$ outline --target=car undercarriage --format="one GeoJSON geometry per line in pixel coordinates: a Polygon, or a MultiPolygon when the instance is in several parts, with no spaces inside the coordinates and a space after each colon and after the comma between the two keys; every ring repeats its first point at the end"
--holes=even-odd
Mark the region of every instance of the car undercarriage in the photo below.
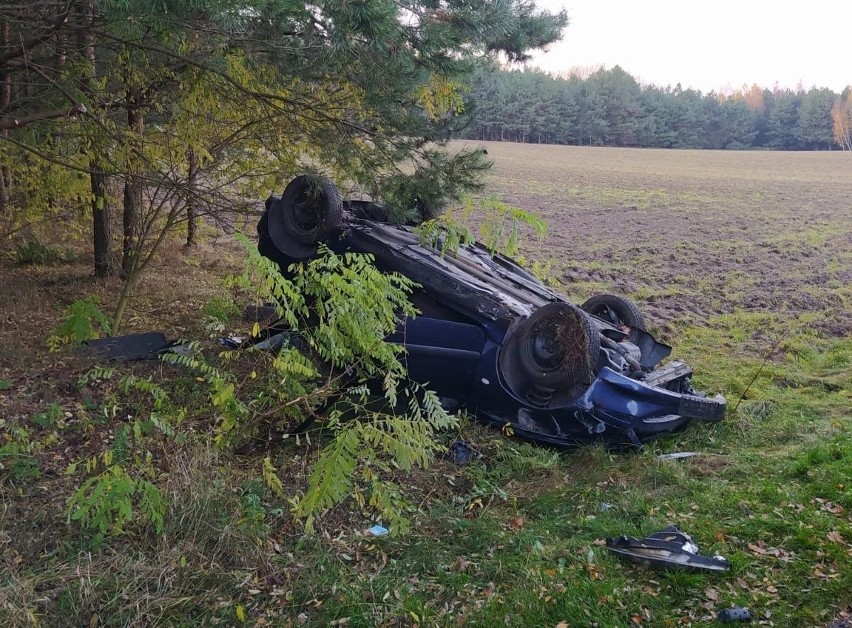
{"type": "Polygon", "coordinates": [[[450,405],[463,407],[480,419],[502,426],[509,425],[518,436],[557,446],[569,446],[599,440],[612,446],[638,445],[652,438],[681,430],[693,419],[715,422],[723,419],[727,405],[721,395],[711,398],[691,388],[692,368],[678,360],[665,361],[673,351],[647,332],[644,318],[635,303],[617,295],[596,295],[578,307],[512,260],[475,241],[452,250],[425,242],[416,228],[386,222],[387,212],[380,203],[342,200],[333,184],[326,179],[304,176],[295,178],[280,196],[270,197],[258,226],[260,252],[286,272],[289,267],[317,255],[320,243],[335,252],[369,253],[380,271],[401,273],[419,285],[411,299],[420,314],[404,320],[387,340],[402,345],[409,377],[435,391],[450,405]]]}

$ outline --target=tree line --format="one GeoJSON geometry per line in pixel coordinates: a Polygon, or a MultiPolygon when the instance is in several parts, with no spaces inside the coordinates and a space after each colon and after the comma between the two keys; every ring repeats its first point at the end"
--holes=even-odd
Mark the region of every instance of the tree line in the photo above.
{"type": "Polygon", "coordinates": [[[575,73],[563,79],[537,70],[507,70],[492,66],[479,72],[473,77],[469,94],[471,122],[462,135],[470,139],[577,145],[671,148],[734,149],[759,148],[785,150],[852,150],[852,85],[838,94],[826,88],[768,90],[757,85],[727,94],[672,87],[641,85],[621,67],[602,68],[583,76],[575,73]]]}

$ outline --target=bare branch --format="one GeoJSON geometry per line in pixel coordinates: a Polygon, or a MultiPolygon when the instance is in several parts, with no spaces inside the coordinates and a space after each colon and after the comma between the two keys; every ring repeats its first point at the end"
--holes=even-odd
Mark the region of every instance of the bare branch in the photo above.
{"type": "Polygon", "coordinates": [[[78,104],[65,111],[61,110],[45,111],[18,118],[8,118],[0,121],[0,130],[15,129],[22,128],[31,124],[47,120],[69,117],[75,115],[86,113],[86,108],[82,104],[78,104]]]}
{"type": "Polygon", "coordinates": [[[23,57],[31,50],[37,46],[47,41],[59,30],[67,24],[72,3],[69,0],[60,11],[54,22],[44,31],[33,37],[20,43],[4,53],[0,57],[0,66],[4,65],[11,60],[23,57]]]}

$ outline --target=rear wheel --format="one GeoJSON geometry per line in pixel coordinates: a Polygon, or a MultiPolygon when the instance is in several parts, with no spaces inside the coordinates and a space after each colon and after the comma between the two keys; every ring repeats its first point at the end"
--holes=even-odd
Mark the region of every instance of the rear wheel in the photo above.
{"type": "Polygon", "coordinates": [[[268,205],[268,225],[269,237],[278,249],[292,259],[305,259],[316,253],[316,245],[328,238],[330,234],[340,226],[342,213],[342,202],[339,192],[332,182],[325,178],[302,175],[292,180],[285,189],[280,199],[273,199],[268,205]]]}

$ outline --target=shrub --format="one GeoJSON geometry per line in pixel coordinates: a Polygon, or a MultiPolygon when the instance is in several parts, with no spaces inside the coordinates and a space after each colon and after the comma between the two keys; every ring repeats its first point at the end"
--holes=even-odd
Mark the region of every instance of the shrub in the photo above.
{"type": "MultiPolygon", "coordinates": [[[[161,359],[190,373],[191,377],[155,379],[126,374],[116,386],[126,402],[142,400],[140,406],[120,410],[133,420],[116,427],[109,447],[99,456],[86,461],[87,476],[68,501],[68,520],[79,521],[97,545],[108,535],[119,534],[132,519],[147,521],[160,531],[167,506],[157,485],[162,483],[154,465],[155,453],[166,443],[184,442],[200,432],[198,423],[183,429],[186,416],[208,421],[217,448],[226,452],[242,448],[255,436],[290,432],[307,417],[315,417],[329,439],[314,464],[305,490],[289,499],[292,514],[311,532],[317,515],[351,495],[361,508],[372,512],[395,532],[407,528],[403,490],[390,480],[395,473],[426,466],[443,447],[435,439],[436,432],[455,426],[457,419],[444,411],[436,395],[409,381],[400,358],[401,347],[384,341],[404,317],[416,314],[408,298],[413,283],[401,275],[380,272],[367,254],[338,255],[324,248],[316,259],[291,269],[287,279],[245,239],[248,255],[246,271],[234,284],[254,290],[259,302],[275,302],[278,315],[290,325],[276,352],[255,348],[221,352],[215,361],[206,357],[195,342],[182,354],[164,354],[161,359]]],[[[262,496],[264,489],[280,497],[284,486],[268,452],[258,463],[256,481],[242,494],[240,521],[256,534],[264,529],[267,508],[262,496]]],[[[55,334],[62,338],[89,335],[99,320],[94,299],[69,311],[69,322],[55,334]]],[[[114,377],[116,369],[93,368],[80,382],[85,384],[114,377]]]]}
{"type": "Polygon", "coordinates": [[[61,252],[44,244],[36,239],[28,239],[16,248],[15,253],[15,264],[19,266],[32,265],[41,265],[57,263],[63,261],[63,256],[61,252]]]}
{"type": "MultiPolygon", "coordinates": [[[[223,352],[224,367],[213,367],[200,354],[164,356],[164,360],[190,368],[208,384],[210,401],[216,412],[215,424],[216,442],[224,448],[235,448],[262,429],[288,430],[307,416],[323,415],[325,428],[332,436],[314,466],[307,488],[303,496],[291,500],[292,511],[311,531],[316,514],[352,495],[364,506],[379,514],[395,531],[405,528],[400,492],[382,480],[395,469],[409,470],[414,466],[426,466],[440,448],[433,434],[456,424],[456,418],[445,412],[434,394],[408,381],[400,358],[401,347],[384,341],[404,317],[416,314],[407,297],[414,285],[402,275],[378,271],[369,255],[349,253],[338,255],[325,248],[315,260],[289,268],[291,279],[285,278],[274,263],[260,255],[248,240],[242,240],[248,252],[246,272],[234,282],[241,287],[254,290],[259,302],[275,302],[278,315],[290,325],[281,351],[274,355],[258,351],[223,352]],[[239,376],[250,363],[251,378],[239,376]]],[[[268,457],[263,466],[263,482],[275,491],[277,485],[268,457]]]]}
{"type": "Polygon", "coordinates": [[[208,300],[201,308],[201,314],[206,317],[218,323],[227,323],[240,315],[240,311],[233,299],[229,294],[224,296],[215,296],[208,300]]]}
{"type": "Polygon", "coordinates": [[[14,428],[7,428],[4,421],[0,418],[0,428],[4,428],[2,434],[4,438],[0,440],[0,482],[7,479],[13,482],[26,482],[40,477],[40,469],[36,455],[41,448],[41,442],[32,440],[28,430],[20,427],[14,428]]]}
{"type": "Polygon", "coordinates": [[[111,320],[99,308],[99,298],[95,295],[91,295],[85,298],[75,301],[68,307],[63,321],[48,338],[48,347],[54,352],[62,346],[71,343],[79,344],[84,341],[97,338],[101,335],[108,335],[111,330],[111,320]]]}
{"type": "Polygon", "coordinates": [[[154,525],[158,532],[162,530],[166,504],[159,488],[150,481],[142,477],[132,477],[122,465],[110,465],[102,472],[86,480],[68,499],[68,521],[80,521],[84,528],[94,531],[92,539],[93,545],[98,546],[108,534],[116,534],[121,533],[125,525],[132,520],[135,512],[154,525]]]}

